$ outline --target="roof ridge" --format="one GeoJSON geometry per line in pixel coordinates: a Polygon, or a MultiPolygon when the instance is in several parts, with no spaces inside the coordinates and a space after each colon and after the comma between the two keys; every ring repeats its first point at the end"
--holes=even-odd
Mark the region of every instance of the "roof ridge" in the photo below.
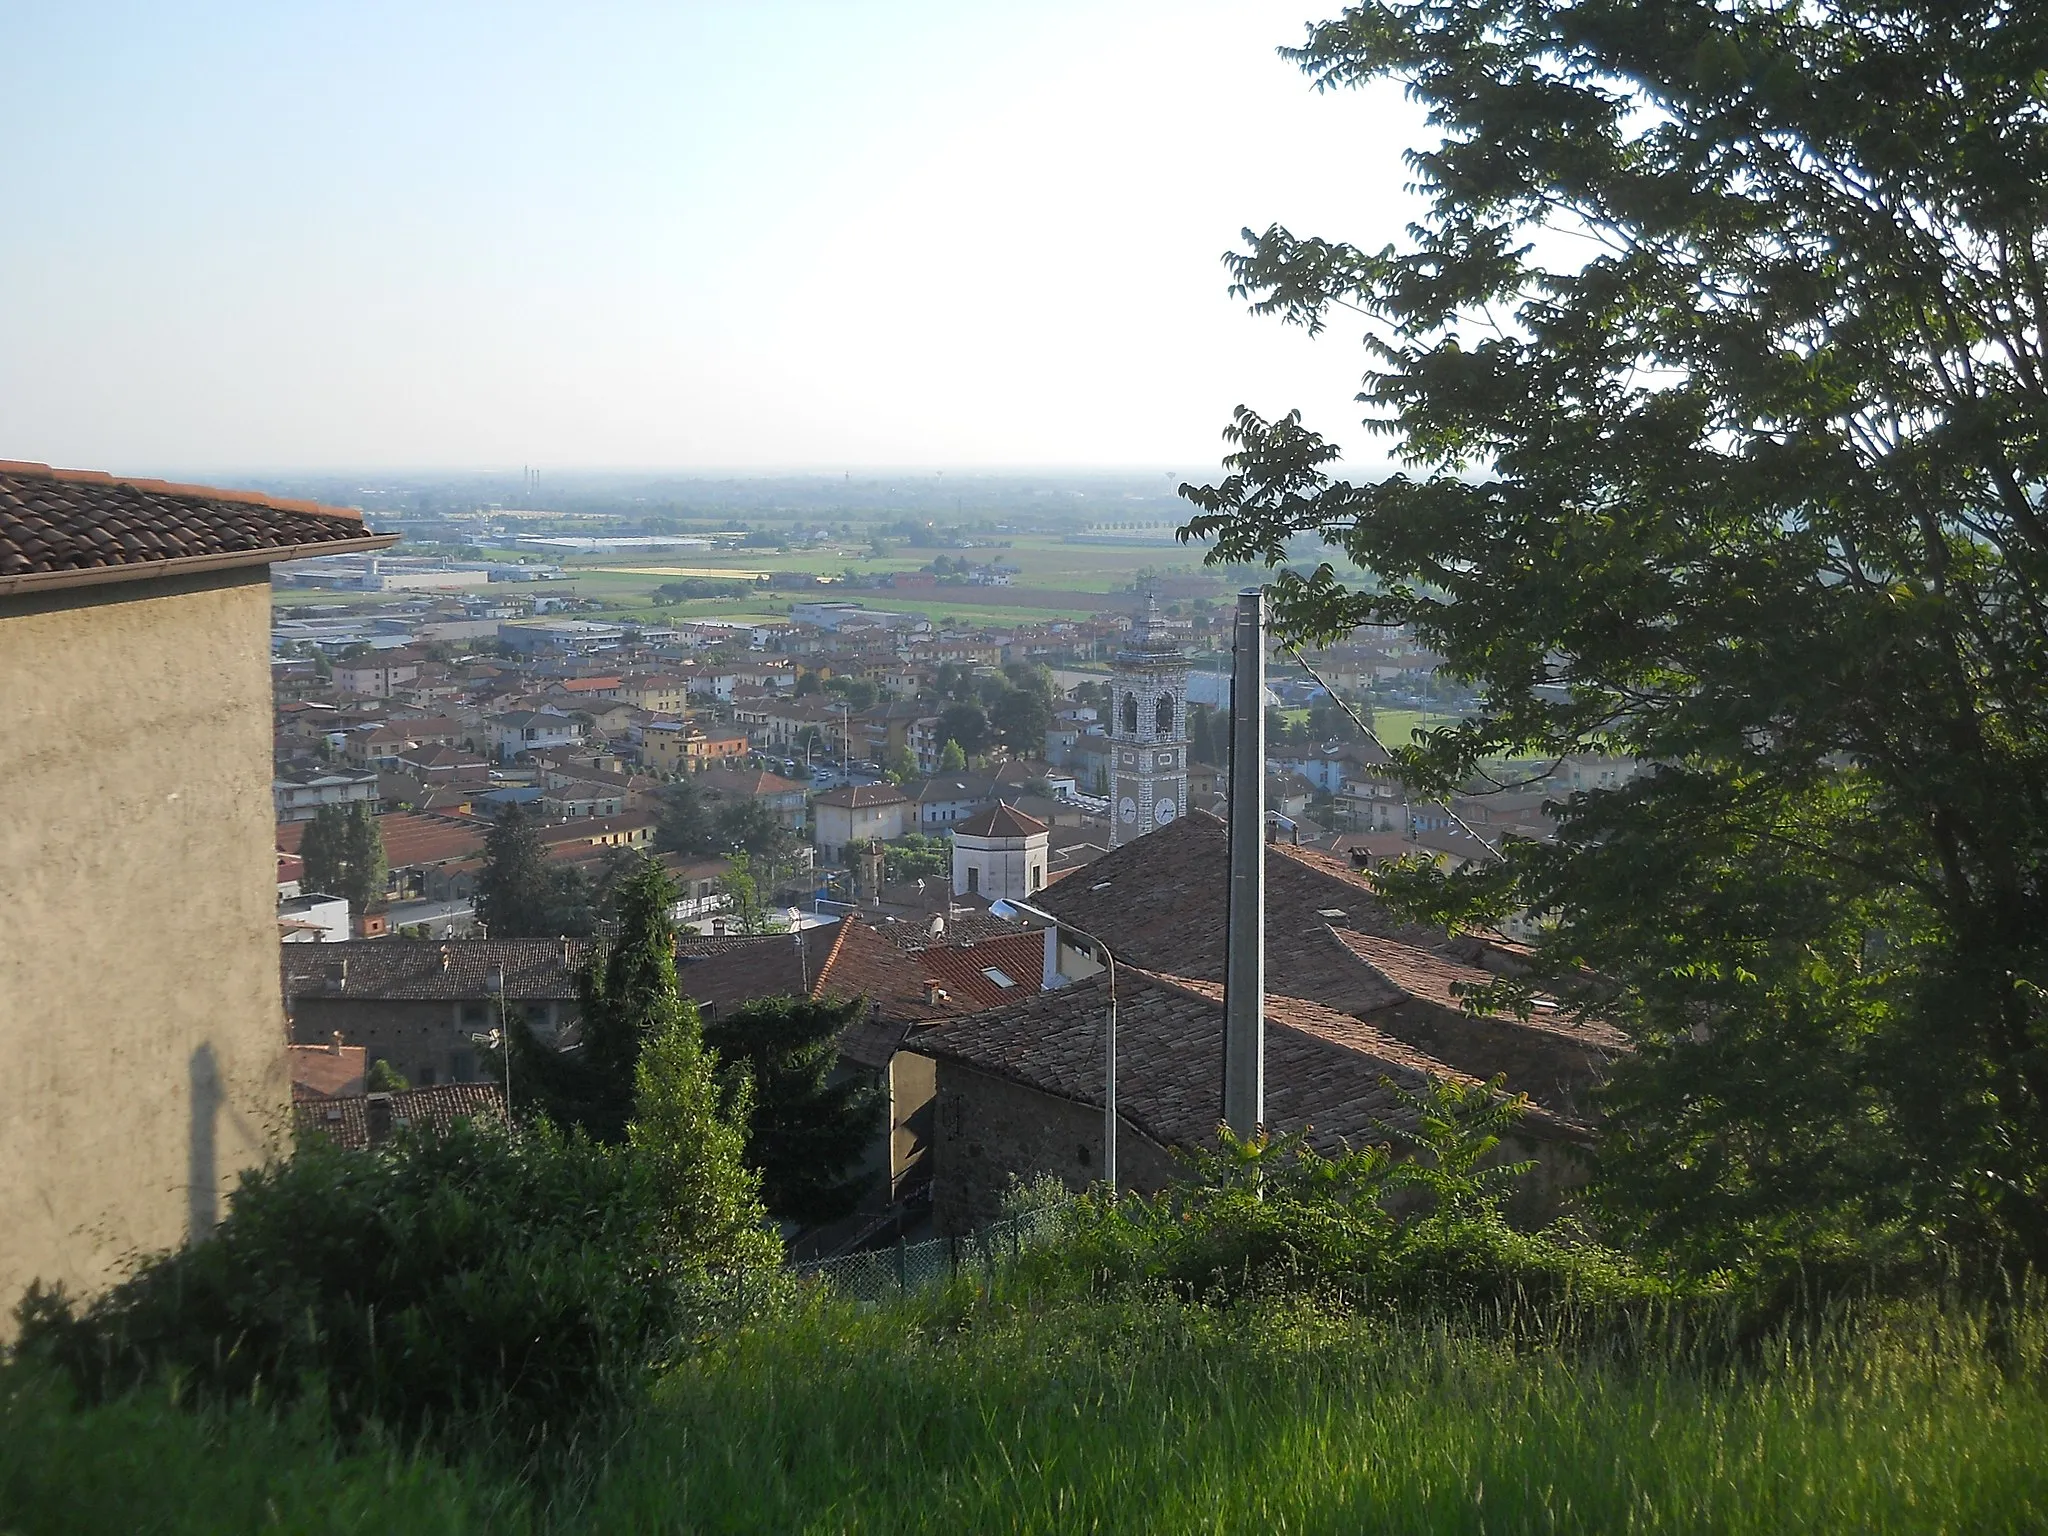
{"type": "MultiPolygon", "coordinates": [[[[847,913],[842,916],[832,943],[811,984],[810,995],[814,999],[822,996],[827,977],[848,939],[852,926],[860,921],[857,913],[847,913]]],[[[801,931],[798,936],[801,942],[801,931]]]]}
{"type": "Polygon", "coordinates": [[[264,492],[166,481],[154,478],[121,476],[102,471],[61,469],[36,461],[0,460],[0,473],[33,476],[65,483],[119,485],[158,495],[260,506],[275,510],[338,518],[361,524],[364,520],[363,510],[321,503],[313,500],[276,497],[264,492]]]}

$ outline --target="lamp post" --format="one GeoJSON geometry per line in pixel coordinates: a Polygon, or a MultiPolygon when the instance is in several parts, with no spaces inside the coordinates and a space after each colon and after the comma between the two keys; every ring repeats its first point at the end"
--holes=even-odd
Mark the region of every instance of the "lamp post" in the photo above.
{"type": "Polygon", "coordinates": [[[1091,933],[1058,919],[1048,912],[1030,904],[1007,898],[998,905],[1054,930],[1056,945],[1060,931],[1069,932],[1086,941],[1104,960],[1107,972],[1108,1004],[1104,1062],[1105,1071],[1104,1142],[1104,1177],[1113,1198],[1117,1187],[1117,1099],[1116,1045],[1117,1035],[1116,964],[1113,952],[1107,944],[1091,933]]]}

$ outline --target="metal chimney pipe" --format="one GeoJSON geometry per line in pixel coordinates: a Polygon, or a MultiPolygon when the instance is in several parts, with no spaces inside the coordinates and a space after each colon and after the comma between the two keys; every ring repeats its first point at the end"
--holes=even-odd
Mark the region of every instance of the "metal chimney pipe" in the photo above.
{"type": "Polygon", "coordinates": [[[1229,800],[1229,872],[1223,1088],[1223,1121],[1237,1137],[1255,1136],[1264,1119],[1264,797],[1265,751],[1263,710],[1266,613],[1263,589],[1252,588],[1239,593],[1235,620],[1229,800]]]}

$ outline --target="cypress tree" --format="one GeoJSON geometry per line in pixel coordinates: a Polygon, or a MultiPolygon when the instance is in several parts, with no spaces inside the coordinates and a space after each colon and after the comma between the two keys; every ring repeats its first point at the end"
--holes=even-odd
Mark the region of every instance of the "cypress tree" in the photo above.
{"type": "Polygon", "coordinates": [[[380,829],[371,807],[366,803],[358,803],[349,812],[342,846],[344,855],[343,890],[358,916],[384,900],[388,885],[388,866],[380,829]]]}
{"type": "Polygon", "coordinates": [[[305,893],[344,894],[345,848],[348,830],[347,814],[340,806],[322,806],[307,827],[300,844],[300,856],[305,866],[301,884],[305,893]]]}
{"type": "Polygon", "coordinates": [[[516,804],[503,810],[486,840],[483,866],[476,883],[476,912],[492,938],[551,936],[549,920],[554,903],[554,884],[534,821],[516,804]]]}
{"type": "Polygon", "coordinates": [[[868,1186],[870,1177],[855,1171],[877,1127],[883,1099],[878,1089],[859,1079],[832,1080],[839,1060],[837,1036],[865,1007],[863,1000],[827,1001],[780,997],[753,1001],[704,1027],[704,1041],[716,1051],[723,1079],[752,1089],[745,1158],[760,1173],[762,1199],[775,1215],[808,1224],[829,1221],[851,1213],[868,1186]]]}

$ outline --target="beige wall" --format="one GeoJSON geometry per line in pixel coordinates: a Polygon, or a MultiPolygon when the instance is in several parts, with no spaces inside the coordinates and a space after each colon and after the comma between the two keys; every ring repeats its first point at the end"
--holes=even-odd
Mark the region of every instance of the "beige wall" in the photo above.
{"type": "Polygon", "coordinates": [[[171,1246],[216,1222],[235,1174],[278,1145],[290,1103],[279,986],[270,769],[269,584],[262,569],[170,582],[127,583],[0,601],[0,928],[0,1314],[34,1277],[89,1291],[115,1274],[124,1255],[171,1246]]]}

